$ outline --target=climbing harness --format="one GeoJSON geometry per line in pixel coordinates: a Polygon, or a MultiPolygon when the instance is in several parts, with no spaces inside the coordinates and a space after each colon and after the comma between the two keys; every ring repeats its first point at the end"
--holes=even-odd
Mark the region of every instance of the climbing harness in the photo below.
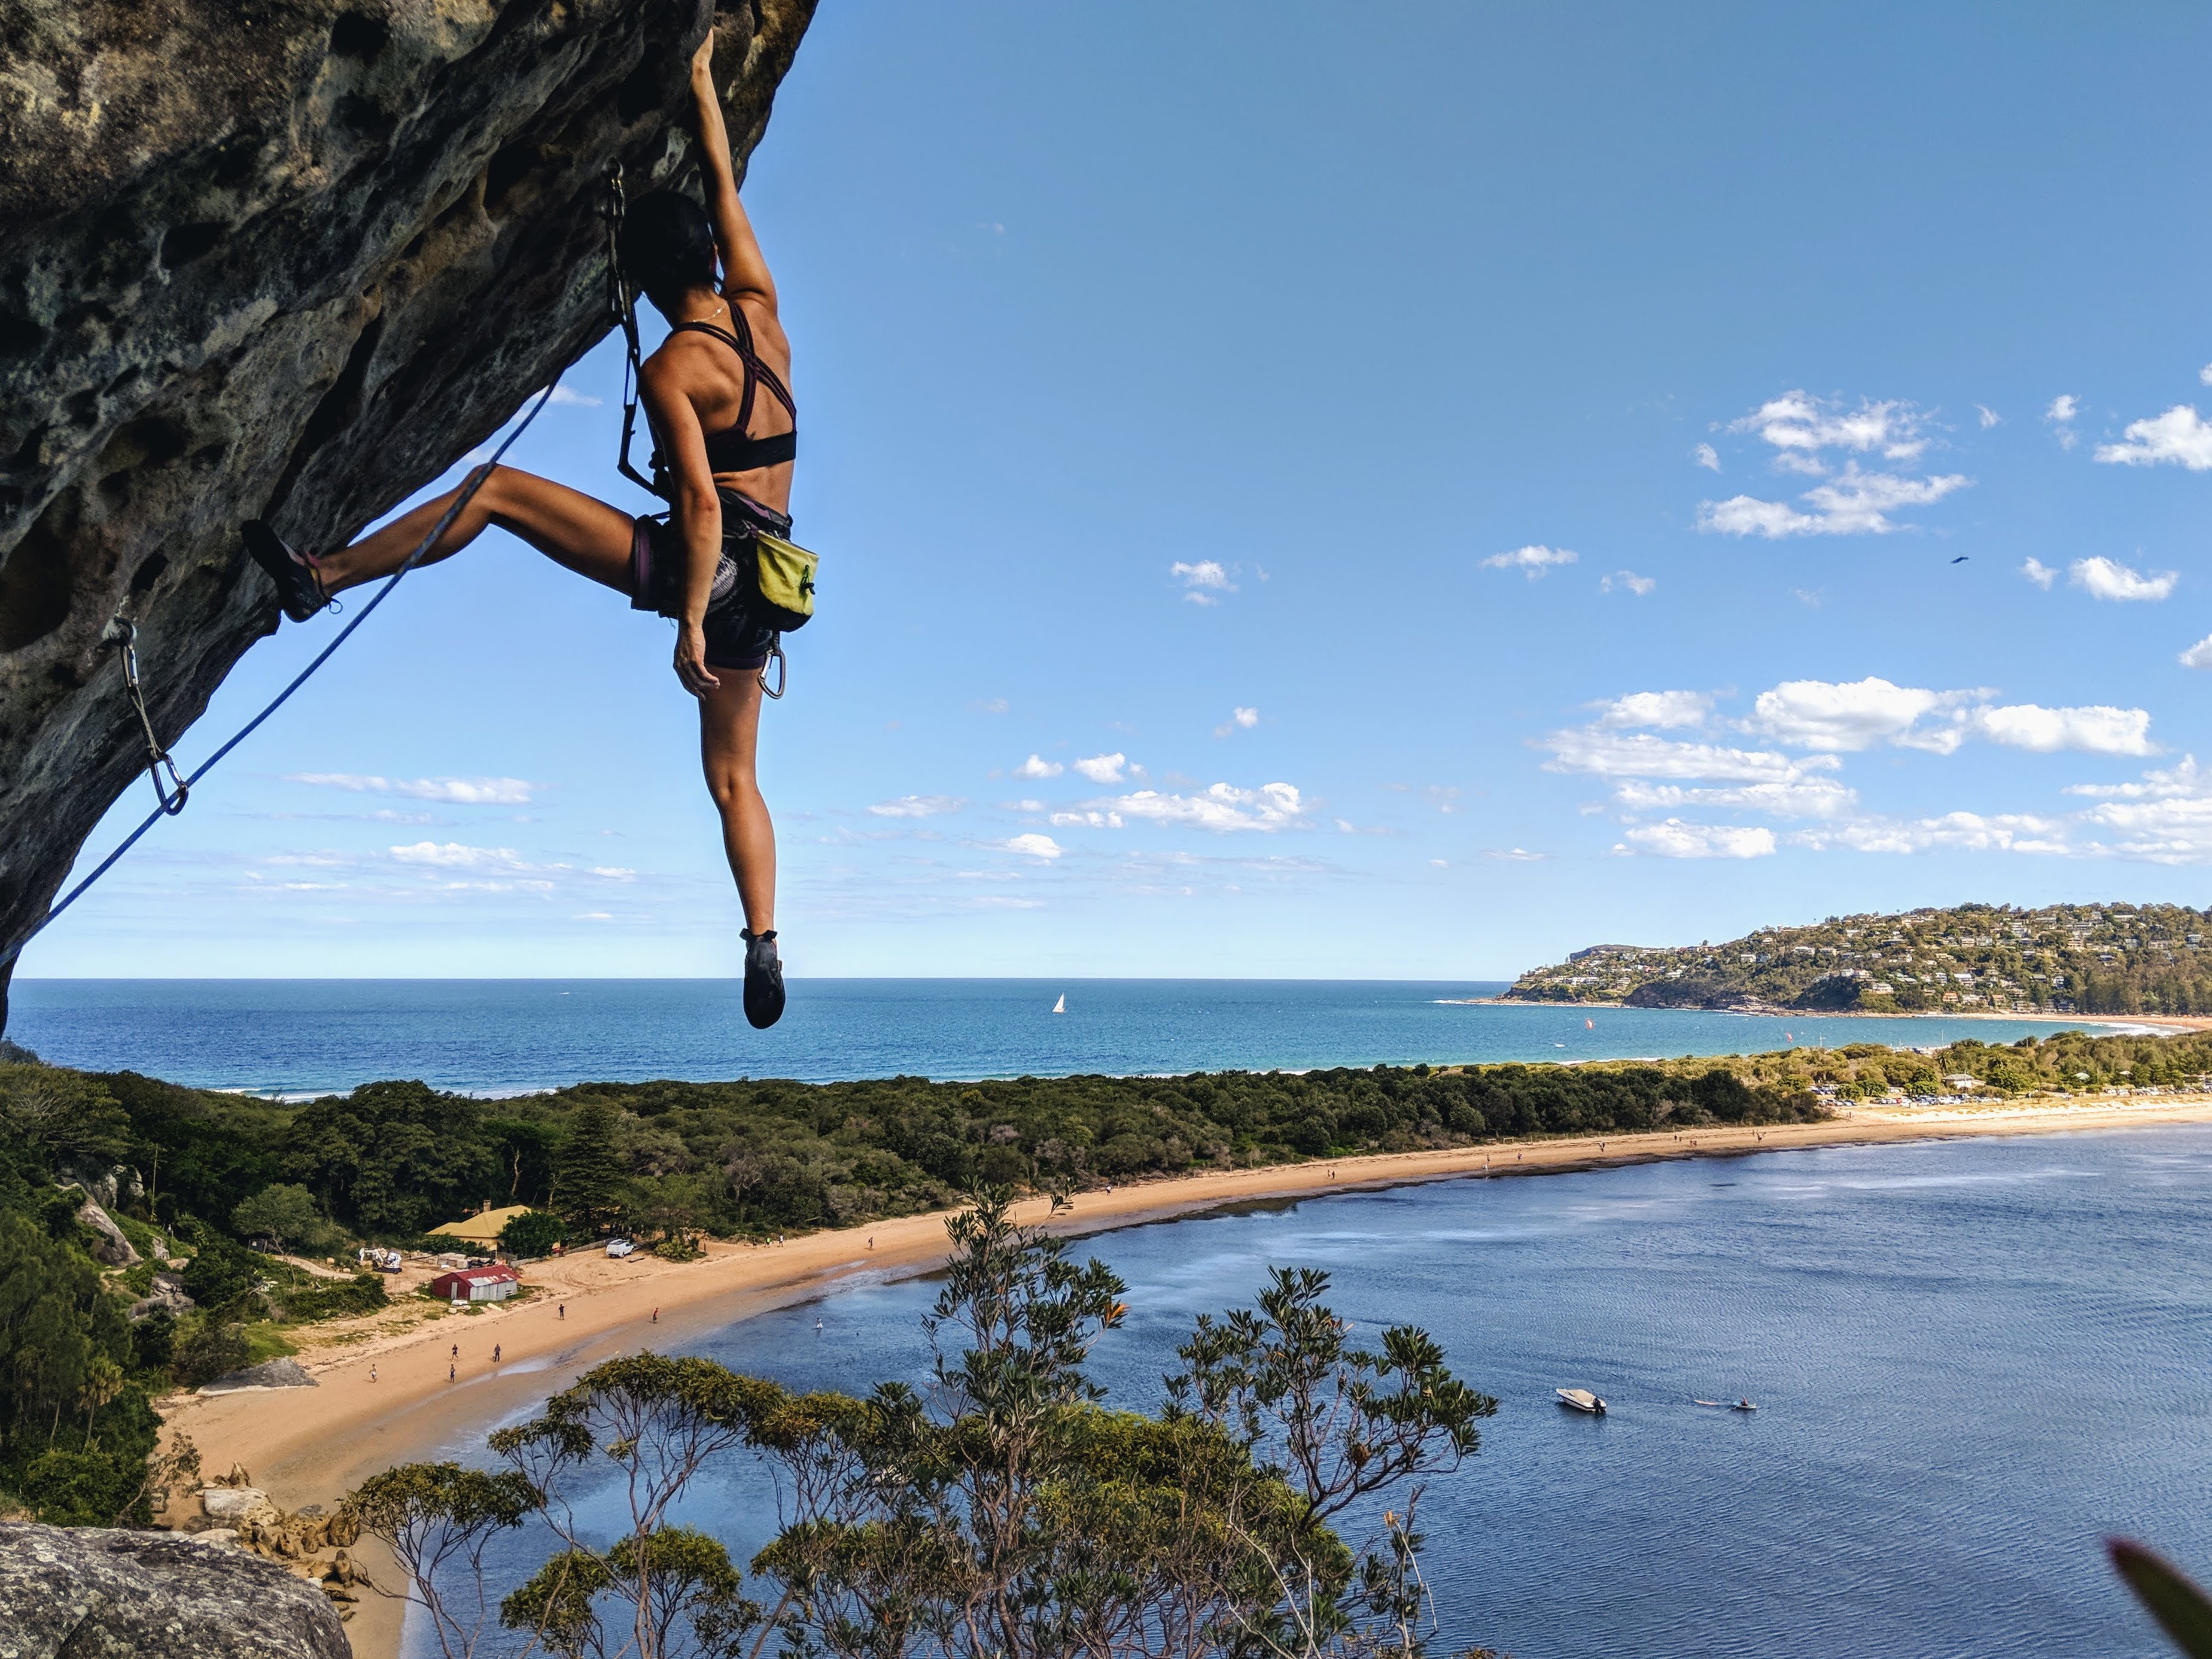
{"type": "Polygon", "coordinates": [[[182,778],[168,750],[160,741],[153,725],[142,686],[135,649],[136,625],[119,611],[104,629],[101,643],[117,647],[121,657],[126,691],[137,715],[149,747],[149,772],[164,815],[175,816],[184,809],[188,797],[188,784],[182,778]],[[165,790],[162,776],[166,770],[169,786],[165,790]]]}
{"type": "Polygon", "coordinates": [[[550,402],[562,379],[557,373],[524,418],[499,443],[489,458],[470,474],[450,507],[407,558],[330,643],[275,698],[187,777],[179,777],[174,764],[155,735],[141,691],[134,646],[135,625],[118,617],[103,634],[103,643],[122,646],[126,685],[145,729],[160,805],[88,875],[74,886],[36,924],[0,952],[0,968],[14,961],[26,947],[125,856],[157,822],[182,810],[190,790],[234,748],[272,716],[337,651],[447,532],[506,454],[550,402]],[[163,790],[160,773],[165,766],[174,784],[173,796],[163,790]]]}

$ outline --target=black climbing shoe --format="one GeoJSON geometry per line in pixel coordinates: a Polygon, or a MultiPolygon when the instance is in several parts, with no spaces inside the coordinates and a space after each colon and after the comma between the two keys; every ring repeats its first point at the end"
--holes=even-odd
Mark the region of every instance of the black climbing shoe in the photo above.
{"type": "Polygon", "coordinates": [[[304,622],[331,603],[313,566],[294,551],[264,521],[248,521],[242,528],[243,540],[249,553],[276,584],[284,613],[294,621],[304,622]]]}
{"type": "Polygon", "coordinates": [[[744,930],[740,936],[746,942],[743,1002],[747,1020],[757,1029],[765,1029],[776,1024],[785,1009],[786,995],[774,930],[757,935],[744,930]]]}

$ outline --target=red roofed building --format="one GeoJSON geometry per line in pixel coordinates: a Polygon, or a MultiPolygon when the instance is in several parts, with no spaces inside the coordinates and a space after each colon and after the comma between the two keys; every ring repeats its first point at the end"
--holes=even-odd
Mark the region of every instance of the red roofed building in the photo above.
{"type": "Polygon", "coordinates": [[[501,1264],[483,1267],[459,1270],[444,1273],[430,1280],[426,1287],[432,1296],[453,1302],[482,1302],[503,1300],[514,1295],[520,1284],[519,1274],[510,1266],[501,1264]]]}

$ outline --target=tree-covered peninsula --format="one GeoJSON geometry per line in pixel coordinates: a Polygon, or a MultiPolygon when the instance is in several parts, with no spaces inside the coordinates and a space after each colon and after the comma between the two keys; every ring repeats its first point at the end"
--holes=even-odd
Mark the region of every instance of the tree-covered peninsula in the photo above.
{"type": "Polygon", "coordinates": [[[2109,904],[2025,908],[1981,905],[1841,917],[1804,926],[1764,928],[1737,940],[1681,947],[1593,946],[1521,976],[1505,994],[1509,999],[1626,1004],[1630,1006],[1884,1013],[1962,1011],[2099,1015],[2212,1013],[2212,912],[2178,906],[2109,904]]]}

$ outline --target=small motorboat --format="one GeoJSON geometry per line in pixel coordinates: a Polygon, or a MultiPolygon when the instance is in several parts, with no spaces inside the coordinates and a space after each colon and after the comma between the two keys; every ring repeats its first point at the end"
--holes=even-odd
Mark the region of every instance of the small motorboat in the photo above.
{"type": "Polygon", "coordinates": [[[1746,1412],[1754,1412],[1759,1408],[1747,1398],[1741,1398],[1736,1401],[1729,1402],[1697,1398],[1693,1402],[1702,1406],[1718,1408],[1746,1412]]]}
{"type": "Polygon", "coordinates": [[[1607,1411],[1606,1401],[1587,1389],[1562,1388],[1554,1389],[1561,1406],[1590,1415],[1604,1415],[1607,1411]]]}

